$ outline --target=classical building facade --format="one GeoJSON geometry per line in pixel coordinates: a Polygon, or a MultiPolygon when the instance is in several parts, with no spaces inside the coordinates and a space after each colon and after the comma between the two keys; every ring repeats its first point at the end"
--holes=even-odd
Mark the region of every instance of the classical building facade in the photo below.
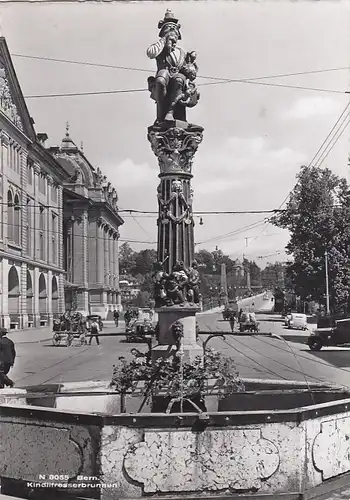
{"type": "Polygon", "coordinates": [[[5,39],[0,37],[0,226],[0,325],[10,328],[22,328],[49,324],[55,314],[61,313],[64,309],[63,232],[63,183],[67,177],[66,173],[44,147],[42,143],[46,134],[36,134],[17,79],[5,39]]]}
{"type": "Polygon", "coordinates": [[[109,318],[113,310],[121,308],[121,300],[119,284],[119,268],[118,253],[119,228],[124,222],[118,213],[118,196],[116,190],[102,173],[99,168],[95,169],[84,155],[82,148],[78,148],[71,138],[67,127],[66,135],[62,141],[61,147],[49,147],[50,153],[61,166],[65,172],[68,178],[63,184],[63,203],[64,207],[63,238],[64,265],[66,273],[65,286],[65,310],[75,309],[82,312],[92,314],[97,313],[106,319],[109,312],[109,318]]]}

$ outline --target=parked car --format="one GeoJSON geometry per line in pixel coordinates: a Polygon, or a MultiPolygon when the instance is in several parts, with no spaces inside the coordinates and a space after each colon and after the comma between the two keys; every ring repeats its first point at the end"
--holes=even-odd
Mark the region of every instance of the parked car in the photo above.
{"type": "Polygon", "coordinates": [[[291,314],[287,316],[287,327],[290,329],[294,329],[307,330],[307,318],[306,314],[295,313],[291,313],[291,314]]]}
{"type": "Polygon", "coordinates": [[[312,333],[309,337],[307,343],[310,349],[314,351],[319,351],[325,346],[339,346],[347,344],[350,344],[350,318],[341,319],[337,320],[331,317],[323,317],[321,321],[318,322],[318,326],[315,332],[312,333]]]}
{"type": "Polygon", "coordinates": [[[225,306],[225,307],[222,314],[223,315],[223,319],[225,320],[229,320],[233,312],[233,311],[229,306],[225,306]]]}

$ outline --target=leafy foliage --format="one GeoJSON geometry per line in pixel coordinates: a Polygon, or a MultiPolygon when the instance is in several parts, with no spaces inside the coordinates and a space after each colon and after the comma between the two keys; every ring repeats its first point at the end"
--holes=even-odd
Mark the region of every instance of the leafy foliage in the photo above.
{"type": "Polygon", "coordinates": [[[331,308],[335,312],[347,312],[349,303],[350,277],[349,245],[350,239],[349,217],[350,213],[349,196],[349,188],[345,179],[339,178],[328,169],[320,169],[316,167],[302,167],[297,179],[297,183],[291,195],[286,210],[274,218],[273,223],[277,226],[289,230],[291,235],[286,251],[293,256],[293,261],[287,266],[287,275],[292,281],[295,286],[295,291],[303,299],[312,299],[324,303],[325,289],[325,251],[328,251],[330,295],[331,308]]]}
{"type": "Polygon", "coordinates": [[[179,397],[182,388],[183,397],[188,398],[205,394],[208,379],[215,379],[221,395],[227,395],[235,392],[244,391],[244,384],[240,379],[233,359],[225,357],[218,351],[208,348],[205,353],[203,365],[198,357],[193,364],[183,363],[183,379],[180,372],[178,355],[165,359],[159,359],[152,365],[148,364],[146,357],[136,358],[127,364],[125,358],[120,359],[120,364],[114,366],[111,384],[119,394],[133,393],[139,381],[146,381],[145,394],[151,383],[149,396],[158,394],[162,390],[166,396],[179,397]]]}

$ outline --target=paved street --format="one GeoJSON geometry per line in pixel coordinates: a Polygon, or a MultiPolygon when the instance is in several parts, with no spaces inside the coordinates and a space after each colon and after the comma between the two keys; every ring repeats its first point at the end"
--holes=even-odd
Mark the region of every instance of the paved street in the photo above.
{"type": "MultiPolygon", "coordinates": [[[[233,335],[229,333],[229,322],[222,321],[220,313],[199,314],[198,319],[201,330],[210,332],[221,331],[226,333],[225,339],[215,338],[210,341],[209,345],[234,358],[241,377],[295,380],[326,381],[350,387],[350,348],[326,348],[314,354],[301,341],[307,339],[307,334],[285,330],[278,316],[260,316],[260,334],[252,336],[248,335],[233,335]],[[269,337],[270,332],[291,340],[281,340],[269,337]]],[[[118,332],[114,324],[108,323],[103,333],[109,336],[101,336],[101,345],[97,346],[93,340],[93,346],[75,347],[55,347],[51,344],[51,331],[10,332],[9,336],[16,344],[18,356],[15,366],[9,375],[15,380],[17,388],[33,385],[93,380],[110,380],[112,367],[117,361],[119,356],[130,356],[130,348],[135,347],[146,351],[145,344],[127,344],[121,334],[124,330],[124,323],[120,325],[118,332]]],[[[207,339],[206,335],[201,335],[201,341],[207,339]]]]}

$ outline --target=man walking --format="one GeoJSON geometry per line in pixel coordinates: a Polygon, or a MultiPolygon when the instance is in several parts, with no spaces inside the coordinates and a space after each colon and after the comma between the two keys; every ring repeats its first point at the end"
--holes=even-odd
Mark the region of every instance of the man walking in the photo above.
{"type": "Polygon", "coordinates": [[[89,344],[90,346],[92,342],[92,338],[95,337],[97,345],[100,345],[99,340],[99,335],[100,331],[99,326],[96,320],[92,320],[94,321],[91,323],[90,333],[90,337],[89,344]]]}
{"type": "Polygon", "coordinates": [[[13,341],[6,337],[7,333],[7,329],[3,328],[0,328],[0,388],[4,388],[6,386],[13,387],[14,383],[7,375],[11,368],[14,364],[16,356],[16,353],[13,341]]]}
{"type": "Polygon", "coordinates": [[[115,310],[113,315],[115,323],[115,326],[118,327],[119,321],[119,314],[118,310],[115,310]]]}

